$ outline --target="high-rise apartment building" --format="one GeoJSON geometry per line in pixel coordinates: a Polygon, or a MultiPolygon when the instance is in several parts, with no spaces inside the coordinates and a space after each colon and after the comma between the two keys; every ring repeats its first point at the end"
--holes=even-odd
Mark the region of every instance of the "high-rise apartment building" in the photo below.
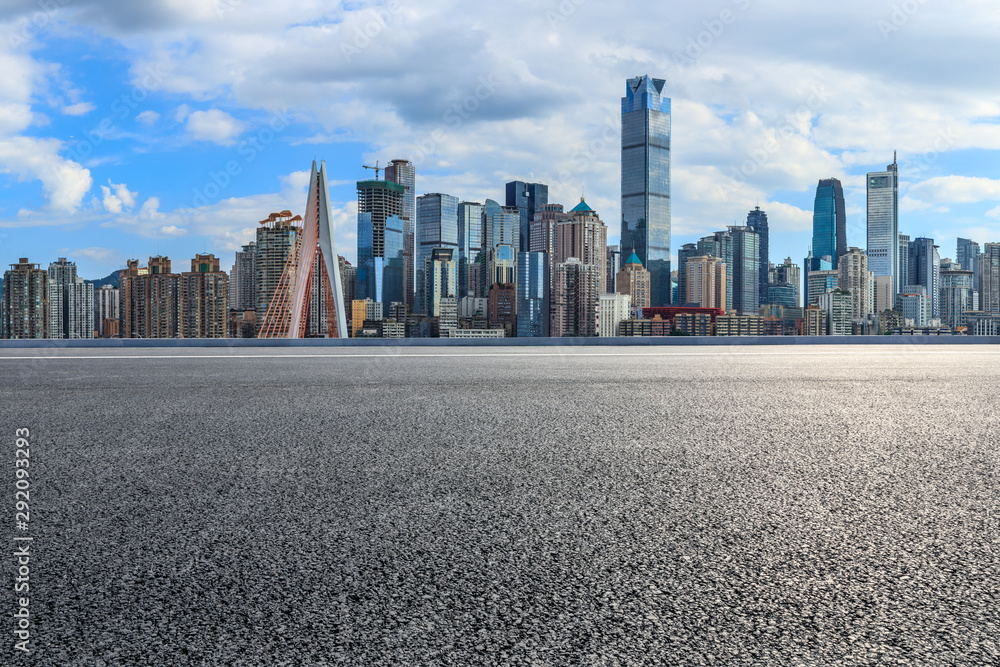
{"type": "Polygon", "coordinates": [[[727,308],[734,308],[734,289],[733,284],[734,272],[733,236],[727,231],[719,231],[710,236],[704,237],[698,243],[699,254],[710,255],[722,259],[726,266],[726,298],[727,308]]]}
{"type": "Polygon", "coordinates": [[[585,264],[575,257],[571,257],[564,262],[557,264],[553,274],[553,283],[551,293],[553,320],[551,326],[552,337],[577,336],[596,336],[599,299],[600,267],[593,264],[585,264]]]}
{"type": "Polygon", "coordinates": [[[623,253],[636,254],[650,274],[650,304],[657,307],[669,305],[671,293],[671,200],[670,196],[671,100],[663,94],[665,80],[642,76],[627,80],[626,95],[622,99],[621,144],[621,189],[622,205],[621,245],[623,253]]]}
{"type": "Polygon", "coordinates": [[[279,213],[273,213],[260,222],[256,230],[255,255],[253,262],[255,276],[254,281],[254,308],[257,314],[257,323],[261,322],[267,313],[284,271],[289,257],[294,248],[302,228],[302,217],[297,215],[293,216],[291,211],[286,210],[279,213]]]}
{"type": "Polygon", "coordinates": [[[387,309],[392,302],[404,302],[404,232],[403,207],[405,186],[389,181],[370,180],[357,182],[358,202],[358,298],[379,301],[387,309]]]}
{"type": "Polygon", "coordinates": [[[760,305],[759,298],[759,237],[755,231],[749,227],[743,226],[732,226],[727,229],[733,241],[732,263],[727,269],[732,271],[733,301],[730,308],[740,313],[749,315],[758,313],[760,305]]]}
{"type": "Polygon", "coordinates": [[[650,308],[650,274],[642,265],[636,253],[632,252],[616,278],[617,293],[629,295],[631,306],[635,308],[650,308]]]}
{"type": "Polygon", "coordinates": [[[251,242],[235,253],[234,265],[229,277],[230,290],[229,299],[229,309],[242,311],[253,310],[257,308],[256,297],[256,285],[257,273],[256,269],[257,247],[256,242],[251,242]]]}
{"type": "Polygon", "coordinates": [[[191,261],[191,271],[180,274],[180,336],[184,338],[227,338],[228,304],[228,275],[220,269],[219,260],[212,254],[198,254],[191,261]]]}
{"type": "Polygon", "coordinates": [[[862,319],[875,312],[874,300],[875,292],[875,275],[869,270],[868,257],[861,249],[852,247],[845,254],[841,256],[838,271],[838,289],[849,291],[852,297],[852,307],[851,312],[852,320],[862,319]]]}
{"type": "Polygon", "coordinates": [[[542,252],[523,252],[518,254],[517,265],[517,337],[548,337],[550,330],[550,255],[542,252]]]}
{"type": "Polygon", "coordinates": [[[118,335],[117,326],[120,316],[119,289],[109,285],[104,285],[94,292],[94,315],[95,327],[100,337],[110,337],[114,335],[118,335]],[[108,321],[115,322],[111,326],[117,329],[113,332],[109,332],[108,321]]]}
{"type": "Polygon", "coordinates": [[[980,277],[981,283],[980,308],[986,315],[1000,314],[1000,243],[986,243],[980,261],[980,277]]]}
{"type": "MultiPolygon", "coordinates": [[[[814,202],[812,252],[815,258],[831,257],[834,270],[839,267],[839,257],[847,252],[846,229],[846,210],[842,184],[839,179],[831,178],[819,181],[814,202]]],[[[818,270],[818,266],[810,266],[809,271],[818,270]]]]}
{"type": "Polygon", "coordinates": [[[931,318],[937,318],[941,317],[940,308],[940,259],[938,248],[930,238],[918,237],[909,243],[908,253],[909,275],[906,285],[924,285],[931,304],[931,318]]]}
{"type": "Polygon", "coordinates": [[[932,299],[924,285],[903,285],[898,296],[897,305],[904,319],[904,324],[908,326],[923,327],[928,326],[931,319],[932,299]]]}
{"type": "Polygon", "coordinates": [[[810,271],[807,277],[807,299],[806,306],[813,305],[818,305],[820,295],[834,290],[838,288],[839,273],[837,270],[829,269],[824,270],[810,271]]]}
{"type": "Polygon", "coordinates": [[[171,272],[171,261],[165,256],[149,257],[148,267],[139,267],[139,260],[127,260],[127,268],[119,271],[121,325],[120,334],[122,338],[176,338],[181,337],[180,276],[171,272]]]}
{"type": "Polygon", "coordinates": [[[832,291],[818,295],[818,302],[819,308],[827,313],[828,331],[830,335],[852,335],[852,322],[853,300],[851,294],[845,290],[836,289],[832,291]]]}
{"type": "Polygon", "coordinates": [[[689,243],[681,246],[678,250],[677,275],[678,297],[674,305],[683,305],[687,302],[688,286],[688,261],[689,259],[705,254],[699,250],[696,244],[689,243]]]}
{"type": "Polygon", "coordinates": [[[770,264],[769,253],[769,232],[767,214],[758,207],[748,213],[746,226],[754,230],[758,236],[759,260],[758,265],[759,269],[758,293],[759,305],[764,305],[768,303],[769,268],[770,264]]]}
{"type": "Polygon", "coordinates": [[[570,211],[570,217],[562,219],[556,223],[553,260],[556,264],[564,262],[573,257],[580,259],[583,263],[597,266],[599,274],[598,291],[602,294],[606,292],[606,247],[607,229],[594,210],[582,200],[579,204],[570,211]]]}
{"type": "Polygon", "coordinates": [[[896,293],[900,292],[903,286],[909,283],[910,279],[909,247],[910,241],[910,235],[899,234],[899,251],[897,261],[897,275],[894,280],[894,289],[896,293]]]}
{"type": "MultiPolygon", "coordinates": [[[[416,279],[417,293],[415,301],[415,312],[429,315],[429,303],[423,298],[427,291],[425,269],[429,258],[435,250],[443,248],[454,248],[453,259],[456,263],[455,270],[457,278],[460,242],[459,209],[459,200],[454,196],[438,193],[420,196],[417,201],[416,279]]],[[[458,287],[457,282],[454,291],[450,296],[458,296],[458,287]]]]}
{"type": "Polygon", "coordinates": [[[401,218],[403,233],[403,255],[402,259],[403,283],[403,301],[409,310],[413,311],[416,285],[415,280],[415,271],[420,265],[416,260],[416,250],[415,227],[416,222],[415,191],[415,169],[413,163],[404,159],[394,159],[385,169],[385,180],[403,186],[401,218]]]}
{"type": "Polygon", "coordinates": [[[536,183],[527,183],[520,181],[507,182],[505,190],[507,207],[517,208],[519,212],[518,235],[518,241],[516,245],[518,252],[530,252],[530,226],[539,207],[548,204],[548,185],[536,183]]]}
{"type": "Polygon", "coordinates": [[[723,260],[709,255],[691,257],[687,260],[686,275],[686,294],[683,301],[690,304],[695,304],[703,308],[715,308],[726,310],[728,306],[725,302],[726,290],[726,266],[723,260]]]}
{"type": "Polygon", "coordinates": [[[898,188],[898,168],[894,155],[894,162],[888,166],[884,172],[867,173],[867,252],[870,270],[877,276],[894,276],[894,292],[898,292],[901,280],[898,263],[897,244],[899,233],[898,188]]]}
{"type": "Polygon", "coordinates": [[[505,332],[505,337],[512,337],[516,331],[517,311],[517,295],[515,285],[511,283],[496,283],[490,286],[488,294],[488,323],[491,328],[503,328],[505,332]]]}
{"type": "Polygon", "coordinates": [[[78,277],[76,264],[60,257],[57,262],[51,263],[47,272],[49,283],[49,338],[58,339],[92,339],[94,335],[94,286],[78,277]]]}
{"type": "Polygon", "coordinates": [[[460,297],[473,296],[481,296],[478,278],[483,244],[482,232],[483,228],[483,205],[475,202],[460,202],[458,206],[459,242],[458,270],[459,290],[460,297]]]}
{"type": "Polygon", "coordinates": [[[19,263],[11,265],[4,275],[2,306],[0,310],[0,336],[4,339],[43,339],[49,337],[49,282],[47,272],[35,264],[29,262],[28,258],[20,258],[19,263]]]}

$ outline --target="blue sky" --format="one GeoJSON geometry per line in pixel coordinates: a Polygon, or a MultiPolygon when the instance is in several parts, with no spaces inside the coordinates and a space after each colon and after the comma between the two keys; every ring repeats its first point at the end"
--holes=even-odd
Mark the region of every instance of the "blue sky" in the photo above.
{"type": "Polygon", "coordinates": [[[354,182],[372,176],[360,165],[406,157],[417,166],[417,193],[444,192],[469,200],[501,199],[506,180],[548,182],[553,200],[572,206],[583,193],[609,226],[609,242],[616,242],[619,230],[619,106],[627,78],[645,73],[665,80],[673,103],[673,248],[743,220],[757,203],[770,214],[772,260],[804,257],[810,242],[812,198],[817,180],[833,176],[845,181],[850,245],[865,247],[864,173],[883,169],[898,150],[902,185],[901,232],[935,237],[944,256],[953,256],[956,236],[1000,242],[1000,68],[996,67],[995,35],[1000,33],[1000,15],[989,1],[937,2],[930,0],[806,3],[778,0],[711,0],[703,3],[572,0],[475,4],[443,0],[366,2],[219,0],[5,0],[0,18],[0,265],[24,256],[44,265],[63,255],[77,262],[83,276],[96,279],[124,266],[126,258],[165,254],[182,266],[197,252],[214,252],[228,269],[238,246],[252,239],[256,223],[274,210],[302,210],[311,160],[327,161],[340,252],[353,261],[356,252],[354,182]]]}

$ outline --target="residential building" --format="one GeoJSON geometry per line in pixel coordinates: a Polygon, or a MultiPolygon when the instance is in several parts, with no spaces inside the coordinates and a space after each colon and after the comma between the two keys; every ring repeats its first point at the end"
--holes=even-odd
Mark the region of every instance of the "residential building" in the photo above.
{"type": "Polygon", "coordinates": [[[1000,314],[1000,243],[986,243],[980,261],[980,279],[981,283],[980,304],[980,310],[988,314],[1000,314]]]}
{"type": "Polygon", "coordinates": [[[874,297],[875,313],[881,313],[890,310],[894,307],[895,301],[895,295],[893,286],[894,276],[881,275],[883,276],[875,276],[874,297]]]}
{"type": "Polygon", "coordinates": [[[626,95],[622,99],[621,144],[621,179],[622,213],[621,244],[623,253],[635,254],[650,273],[650,303],[655,306],[669,306],[671,287],[671,223],[670,174],[671,100],[663,94],[665,80],[642,76],[627,80],[626,95]]]}
{"type": "Polygon", "coordinates": [[[109,333],[106,326],[107,321],[111,320],[117,323],[120,317],[120,294],[119,289],[109,285],[105,285],[95,291],[94,300],[95,310],[94,321],[98,331],[98,335],[103,338],[109,338],[117,334],[117,329],[115,334],[109,333]]]}
{"type": "Polygon", "coordinates": [[[179,275],[180,338],[226,338],[228,334],[228,275],[220,269],[220,261],[212,254],[198,254],[191,261],[191,271],[179,275]]]}
{"type": "Polygon", "coordinates": [[[495,283],[490,287],[488,301],[488,320],[490,328],[502,328],[505,332],[505,337],[512,337],[517,329],[517,295],[514,282],[508,283],[495,283]]]}
{"type": "Polygon", "coordinates": [[[834,290],[838,288],[839,272],[836,270],[821,270],[817,271],[810,271],[807,278],[807,291],[808,297],[805,306],[814,305],[818,305],[818,299],[820,295],[834,290]]]}
{"type": "Polygon", "coordinates": [[[927,327],[932,319],[932,300],[925,285],[903,285],[897,299],[898,308],[904,319],[904,326],[919,327],[927,327]]]}
{"type": "Polygon", "coordinates": [[[139,260],[127,260],[127,268],[119,271],[121,325],[120,334],[122,338],[181,338],[180,276],[171,272],[171,261],[165,256],[149,257],[148,267],[139,267],[139,260]]]}
{"type": "Polygon", "coordinates": [[[11,264],[4,276],[2,304],[0,311],[0,336],[4,339],[44,339],[49,337],[50,330],[49,323],[49,282],[47,272],[35,264],[29,262],[28,258],[20,258],[18,264],[11,264]]]}
{"type": "Polygon", "coordinates": [[[575,257],[571,257],[564,262],[557,264],[553,273],[553,281],[551,293],[551,310],[553,318],[550,329],[552,337],[577,336],[596,336],[598,332],[597,325],[600,276],[601,268],[593,264],[585,264],[575,257]]]}
{"type": "Polygon", "coordinates": [[[688,288],[688,263],[689,259],[705,254],[698,249],[697,244],[689,243],[681,246],[678,250],[677,277],[678,293],[678,298],[673,305],[686,305],[689,291],[688,288]]]}
{"type": "Polygon", "coordinates": [[[256,233],[254,268],[255,275],[254,284],[254,308],[257,313],[257,323],[261,324],[266,315],[285,269],[289,257],[299,239],[303,222],[301,216],[293,216],[291,211],[285,210],[278,213],[273,213],[259,223],[256,233]]]}
{"type": "MultiPolygon", "coordinates": [[[[768,280],[769,290],[771,285],[790,285],[793,289],[793,307],[802,304],[800,299],[802,280],[801,268],[789,257],[782,263],[769,268],[768,280]]],[[[770,298],[771,296],[769,292],[767,303],[777,303],[770,298]]],[[[784,301],[787,300],[782,291],[784,301]]]]}
{"type": "Polygon", "coordinates": [[[632,252],[616,278],[617,292],[621,294],[626,294],[630,296],[630,302],[633,308],[646,308],[650,306],[650,274],[642,265],[636,253],[632,252]]]}
{"type": "Polygon", "coordinates": [[[709,255],[689,257],[686,268],[686,287],[687,291],[683,300],[685,305],[691,304],[706,308],[716,308],[727,310],[728,305],[725,301],[726,291],[726,266],[723,260],[709,255]]]}
{"type": "Polygon", "coordinates": [[[241,250],[236,252],[234,264],[229,277],[230,292],[228,300],[231,309],[241,311],[253,310],[257,308],[256,295],[256,289],[257,271],[256,267],[257,255],[257,242],[252,242],[242,246],[241,250]]]}
{"type": "Polygon", "coordinates": [[[909,255],[910,235],[899,234],[899,252],[897,266],[898,275],[894,282],[894,290],[897,295],[905,284],[910,283],[910,270],[909,255]]]}
{"type": "Polygon", "coordinates": [[[573,257],[580,259],[582,263],[596,266],[598,270],[598,286],[599,294],[606,293],[606,249],[607,229],[594,210],[581,199],[580,203],[570,211],[570,217],[556,222],[553,263],[562,263],[573,257]]]}
{"type": "Polygon", "coordinates": [[[758,315],[752,315],[731,313],[726,315],[721,315],[715,318],[715,336],[761,336],[765,335],[765,318],[758,315]]]}
{"type": "Polygon", "coordinates": [[[58,339],[92,339],[94,335],[94,289],[92,284],[78,277],[76,264],[60,257],[56,263],[50,263],[47,274],[49,282],[49,338],[58,339]]]}
{"type": "Polygon", "coordinates": [[[955,329],[966,326],[965,313],[973,310],[974,280],[974,271],[960,270],[949,270],[940,272],[940,292],[939,299],[942,325],[955,329]]]}
{"type": "Polygon", "coordinates": [[[727,308],[734,308],[734,291],[733,287],[734,271],[734,261],[733,238],[729,231],[717,231],[713,235],[702,238],[698,243],[698,255],[710,255],[722,259],[726,267],[726,300],[727,308]]]}
{"type": "Polygon", "coordinates": [[[803,335],[812,336],[825,335],[829,335],[829,317],[827,311],[816,305],[809,305],[804,309],[803,316],[803,335]]]}
{"type": "Polygon", "coordinates": [[[851,247],[845,254],[841,256],[838,271],[838,288],[851,292],[852,298],[852,320],[862,319],[875,312],[874,299],[875,294],[874,275],[869,269],[868,258],[860,248],[851,247]]]}
{"type": "Polygon", "coordinates": [[[852,325],[853,299],[850,292],[839,288],[829,292],[818,295],[818,307],[827,313],[827,327],[829,335],[852,335],[852,325]]]}
{"type": "Polygon", "coordinates": [[[981,253],[980,244],[969,239],[962,238],[958,238],[956,259],[963,270],[973,271],[973,290],[977,292],[981,291],[980,272],[980,261],[981,253]]]}
{"type": "Polygon", "coordinates": [[[982,311],[970,311],[965,314],[967,330],[967,335],[986,336],[1000,336],[1000,313],[986,313],[982,311]]]}
{"type": "MultiPolygon", "coordinates": [[[[423,257],[424,267],[418,270],[418,282],[424,291],[418,300],[424,314],[438,318],[442,316],[442,299],[453,299],[455,326],[457,326],[457,294],[458,286],[457,247],[441,247],[433,248],[424,258],[425,250],[424,246],[419,246],[418,256],[423,257]]],[[[420,216],[418,202],[418,219],[420,216]]]]}

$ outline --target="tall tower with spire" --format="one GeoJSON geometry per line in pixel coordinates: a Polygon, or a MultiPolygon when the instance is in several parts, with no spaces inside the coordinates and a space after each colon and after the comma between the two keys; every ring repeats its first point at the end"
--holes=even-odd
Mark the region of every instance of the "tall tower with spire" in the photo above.
{"type": "Polygon", "coordinates": [[[906,276],[900,276],[898,250],[899,238],[898,167],[894,150],[894,162],[886,167],[886,171],[867,173],[867,250],[869,270],[877,276],[892,276],[892,298],[894,303],[895,296],[906,283],[906,276]]]}

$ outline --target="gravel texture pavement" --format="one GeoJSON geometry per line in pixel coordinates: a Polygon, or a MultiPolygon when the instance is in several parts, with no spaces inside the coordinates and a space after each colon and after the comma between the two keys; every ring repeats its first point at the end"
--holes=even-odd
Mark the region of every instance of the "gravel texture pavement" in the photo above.
{"type": "MultiPolygon", "coordinates": [[[[0,664],[75,665],[632,665],[1000,665],[1000,352],[996,347],[902,348],[717,349],[413,350],[205,351],[0,350],[0,424],[8,452],[0,483],[13,490],[14,429],[31,430],[31,656],[14,652],[11,614],[1,629],[0,664]]],[[[4,525],[14,526],[12,495],[4,491],[4,525]]],[[[17,564],[7,555],[0,565],[10,583],[17,564]]],[[[13,610],[15,594],[8,583],[2,607],[13,610]]]]}

